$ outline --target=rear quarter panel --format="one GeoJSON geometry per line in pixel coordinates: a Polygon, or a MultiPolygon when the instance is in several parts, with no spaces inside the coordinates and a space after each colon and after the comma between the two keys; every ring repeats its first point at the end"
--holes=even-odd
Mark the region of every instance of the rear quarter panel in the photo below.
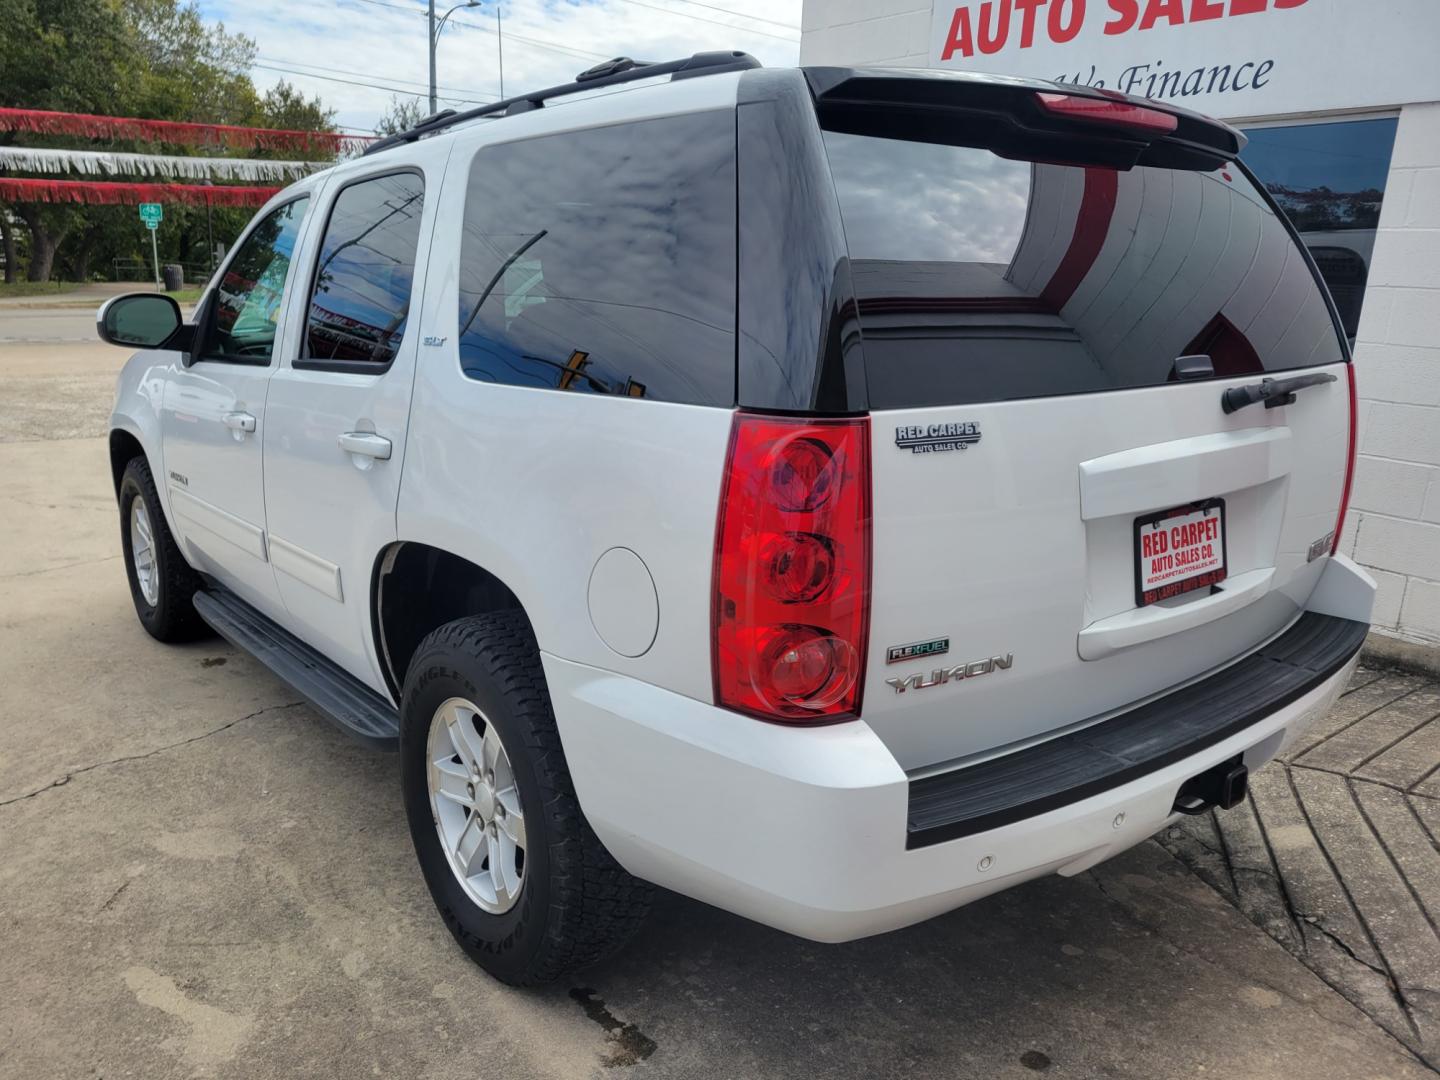
{"type": "Polygon", "coordinates": [[[732,410],[478,382],[463,375],[458,349],[459,271],[467,180],[474,157],[484,146],[561,131],[734,106],[738,76],[723,75],[571,102],[459,131],[441,199],[422,316],[426,340],[418,359],[397,524],[400,541],[423,542],[454,553],[492,572],[518,596],[532,623],[541,649],[556,657],[634,677],[702,701],[711,701],[710,598],[715,522],[732,410]],[[629,548],[646,564],[658,598],[658,630],[653,645],[640,657],[624,657],[605,644],[590,621],[589,581],[600,555],[615,547],[629,548]]]}

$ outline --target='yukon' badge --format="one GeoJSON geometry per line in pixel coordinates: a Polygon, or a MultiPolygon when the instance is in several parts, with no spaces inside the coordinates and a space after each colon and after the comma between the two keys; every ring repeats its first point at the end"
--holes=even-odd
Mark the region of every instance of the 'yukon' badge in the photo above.
{"type": "Polygon", "coordinates": [[[948,654],[950,642],[948,637],[896,646],[887,647],[886,659],[887,665],[908,660],[948,654]]]}
{"type": "Polygon", "coordinates": [[[950,668],[935,669],[928,676],[918,672],[902,678],[898,676],[888,678],[884,681],[900,695],[909,690],[923,690],[951,682],[973,678],[1010,668],[1013,663],[1013,653],[975,661],[967,664],[963,663],[950,668]]]}
{"type": "Polygon", "coordinates": [[[895,440],[897,448],[908,449],[915,454],[962,450],[982,440],[978,422],[961,422],[921,426],[917,425],[897,427],[895,440]]]}

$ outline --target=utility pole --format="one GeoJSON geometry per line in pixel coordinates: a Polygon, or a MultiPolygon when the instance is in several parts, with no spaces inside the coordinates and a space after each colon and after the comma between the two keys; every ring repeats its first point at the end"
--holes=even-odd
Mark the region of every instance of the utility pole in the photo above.
{"type": "Polygon", "coordinates": [[[428,100],[429,114],[437,113],[436,56],[437,42],[435,0],[428,0],[428,21],[429,95],[428,100]]]}
{"type": "Polygon", "coordinates": [[[497,0],[496,7],[497,31],[497,42],[499,66],[499,90],[501,99],[505,99],[503,61],[503,43],[502,0],[497,0]]]}
{"type": "MultiPolygon", "coordinates": [[[[438,110],[436,63],[438,40],[445,23],[453,12],[462,8],[481,7],[481,0],[467,0],[452,7],[436,21],[435,0],[428,0],[428,48],[429,70],[429,93],[428,98],[429,114],[434,115],[438,110]]],[[[503,85],[503,66],[502,68],[502,87],[503,85]]]]}

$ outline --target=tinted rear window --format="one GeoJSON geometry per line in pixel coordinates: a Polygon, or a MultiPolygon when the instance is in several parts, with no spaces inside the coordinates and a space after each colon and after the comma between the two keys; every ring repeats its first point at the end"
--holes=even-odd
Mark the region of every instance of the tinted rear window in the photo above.
{"type": "Polygon", "coordinates": [[[953,404],[1145,387],[1170,382],[1176,357],[1208,353],[1220,378],[1341,362],[1345,356],[1326,299],[1289,231],[1243,173],[1232,167],[1205,173],[1142,166],[1129,171],[1012,160],[982,149],[827,132],[825,141],[844,222],[863,336],[870,405],[878,409],[953,404]]]}
{"type": "Polygon", "coordinates": [[[733,405],[735,393],[735,120],[730,110],[611,126],[488,147],[476,154],[466,198],[459,290],[459,350],[463,371],[476,380],[536,388],[709,405],[733,405]]]}

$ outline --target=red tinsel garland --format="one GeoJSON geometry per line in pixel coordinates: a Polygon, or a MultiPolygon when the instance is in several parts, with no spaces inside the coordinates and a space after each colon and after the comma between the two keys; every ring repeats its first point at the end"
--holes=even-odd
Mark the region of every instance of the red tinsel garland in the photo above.
{"type": "Polygon", "coordinates": [[[348,135],[332,132],[314,132],[155,120],[13,108],[0,108],[0,130],[177,144],[195,146],[215,146],[282,151],[325,151],[333,153],[352,152],[373,141],[373,137],[348,135]]]}
{"type": "Polygon", "coordinates": [[[0,202],[16,202],[77,203],[95,205],[137,205],[144,202],[220,206],[261,206],[279,191],[279,187],[190,185],[166,183],[129,183],[0,177],[0,202]]]}

